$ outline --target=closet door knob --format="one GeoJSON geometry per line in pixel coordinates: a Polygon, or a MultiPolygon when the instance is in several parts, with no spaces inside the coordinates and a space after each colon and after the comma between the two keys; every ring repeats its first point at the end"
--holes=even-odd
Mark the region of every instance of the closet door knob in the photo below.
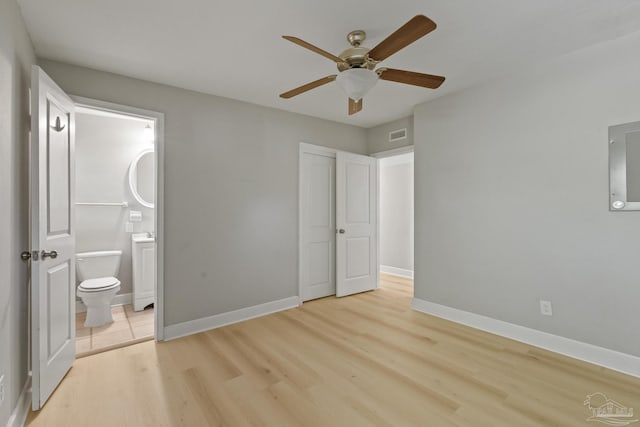
{"type": "Polygon", "coordinates": [[[338,233],[343,234],[346,232],[344,229],[340,229],[339,228],[338,233]]]}

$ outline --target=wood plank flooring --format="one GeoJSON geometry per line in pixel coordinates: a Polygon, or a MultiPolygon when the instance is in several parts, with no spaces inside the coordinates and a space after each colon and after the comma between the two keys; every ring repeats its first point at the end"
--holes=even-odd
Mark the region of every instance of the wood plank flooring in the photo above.
{"type": "Polygon", "coordinates": [[[306,303],[302,307],[164,343],[147,342],[79,359],[42,411],[30,414],[27,426],[192,426],[469,426],[595,426],[585,420],[592,414],[583,404],[587,395],[598,392],[640,413],[640,380],[411,310],[412,284],[407,280],[385,276],[380,290],[339,299],[331,297],[306,303]]]}

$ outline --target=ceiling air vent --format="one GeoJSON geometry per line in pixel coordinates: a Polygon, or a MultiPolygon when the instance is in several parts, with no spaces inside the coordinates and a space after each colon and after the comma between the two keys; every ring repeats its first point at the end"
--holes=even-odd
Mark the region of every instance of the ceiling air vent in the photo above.
{"type": "Polygon", "coordinates": [[[393,142],[405,139],[407,138],[407,128],[397,130],[389,132],[389,142],[393,142]]]}

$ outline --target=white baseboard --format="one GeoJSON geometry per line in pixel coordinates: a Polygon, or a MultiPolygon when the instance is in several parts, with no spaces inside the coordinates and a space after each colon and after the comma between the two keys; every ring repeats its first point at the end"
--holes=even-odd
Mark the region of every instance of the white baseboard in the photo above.
{"type": "Polygon", "coordinates": [[[383,273],[394,275],[411,279],[415,278],[414,277],[414,271],[412,270],[405,269],[389,266],[384,265],[380,265],[380,272],[383,273]]]}
{"type": "Polygon", "coordinates": [[[203,318],[172,325],[166,326],[164,333],[164,339],[169,340],[186,336],[227,325],[285,310],[299,306],[299,296],[294,296],[283,299],[240,309],[203,318]]]}
{"type": "Polygon", "coordinates": [[[563,337],[503,321],[449,307],[420,299],[414,297],[412,305],[414,310],[449,320],[491,333],[555,352],[573,358],[601,366],[636,377],[640,377],[640,357],[627,354],[563,337]]]}
{"type": "Polygon", "coordinates": [[[31,405],[31,375],[29,375],[22,390],[15,407],[7,422],[7,427],[23,427],[29,413],[31,405]]]}
{"type": "MultiPolygon", "coordinates": [[[[112,307],[117,306],[128,305],[132,304],[132,293],[128,293],[126,294],[117,294],[114,298],[111,305],[112,307]]],[[[76,300],[76,313],[86,312],[86,306],[81,302],[83,301],[76,300]]]]}

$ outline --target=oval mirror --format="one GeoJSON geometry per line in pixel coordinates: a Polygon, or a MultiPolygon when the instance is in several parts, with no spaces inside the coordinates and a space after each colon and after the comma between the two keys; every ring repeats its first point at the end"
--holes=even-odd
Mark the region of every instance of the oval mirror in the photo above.
{"type": "Polygon", "coordinates": [[[129,187],[134,198],[142,205],[148,208],[154,208],[154,196],[155,192],[154,183],[154,149],[147,149],[140,152],[132,162],[129,171],[129,187]]]}

